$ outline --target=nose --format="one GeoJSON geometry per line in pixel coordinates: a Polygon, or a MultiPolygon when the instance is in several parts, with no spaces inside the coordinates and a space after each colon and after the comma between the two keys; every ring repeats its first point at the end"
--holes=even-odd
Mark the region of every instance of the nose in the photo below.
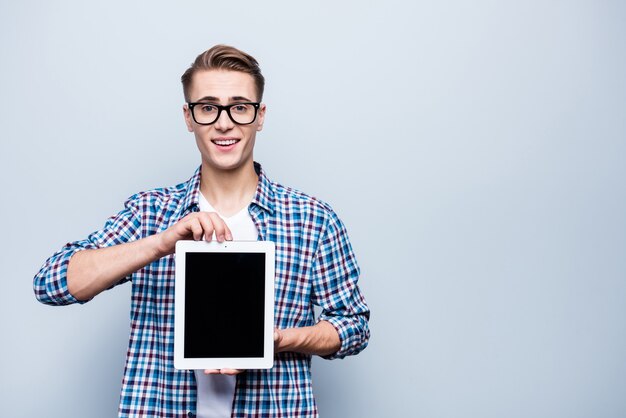
{"type": "Polygon", "coordinates": [[[217,130],[223,131],[227,131],[233,128],[234,124],[232,120],[230,118],[226,109],[223,109],[214,125],[217,130]]]}

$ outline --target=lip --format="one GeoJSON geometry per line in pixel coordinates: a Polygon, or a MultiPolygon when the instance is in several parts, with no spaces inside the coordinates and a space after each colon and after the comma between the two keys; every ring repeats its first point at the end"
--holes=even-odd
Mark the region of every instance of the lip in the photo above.
{"type": "Polygon", "coordinates": [[[215,138],[211,139],[211,142],[215,145],[217,149],[224,151],[228,151],[234,148],[241,140],[242,139],[231,137],[217,137],[219,138],[215,138]]]}

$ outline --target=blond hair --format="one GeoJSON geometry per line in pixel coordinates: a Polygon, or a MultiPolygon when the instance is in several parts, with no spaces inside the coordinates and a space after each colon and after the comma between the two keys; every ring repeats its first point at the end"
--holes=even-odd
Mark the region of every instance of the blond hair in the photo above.
{"type": "Polygon", "coordinates": [[[208,70],[224,70],[239,71],[251,75],[255,82],[257,97],[257,101],[261,102],[263,94],[265,81],[260,69],[259,65],[256,59],[250,55],[233,47],[225,45],[217,45],[200,54],[191,65],[184,73],[181,78],[185,99],[189,101],[188,93],[191,86],[193,76],[197,71],[208,70]]]}

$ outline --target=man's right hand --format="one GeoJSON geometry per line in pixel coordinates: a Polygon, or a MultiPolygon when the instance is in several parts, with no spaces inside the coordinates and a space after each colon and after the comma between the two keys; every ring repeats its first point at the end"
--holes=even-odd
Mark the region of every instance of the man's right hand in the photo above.
{"type": "Polygon", "coordinates": [[[197,241],[201,240],[212,241],[214,233],[217,241],[221,242],[233,240],[231,232],[222,218],[215,212],[195,212],[186,216],[165,231],[157,235],[158,239],[158,243],[157,252],[158,258],[174,253],[176,242],[180,240],[188,240],[192,239],[197,241]]]}

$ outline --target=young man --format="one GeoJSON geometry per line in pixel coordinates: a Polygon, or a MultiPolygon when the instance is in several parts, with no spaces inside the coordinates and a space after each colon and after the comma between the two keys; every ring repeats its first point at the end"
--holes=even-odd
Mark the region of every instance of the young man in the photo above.
{"type": "Polygon", "coordinates": [[[183,112],[187,129],[194,134],[201,157],[201,165],[187,182],[171,187],[142,192],[130,197],[122,211],[86,239],[68,244],[48,259],[34,279],[35,294],[42,303],[57,305],[86,302],[104,290],[126,281],[132,281],[131,331],[118,416],[183,417],[233,417],[317,416],[310,375],[311,354],[338,359],[360,352],[367,344],[369,311],[357,285],[359,270],[344,227],[330,207],[321,201],[270,181],[261,167],[252,159],[256,133],[262,129],[266,113],[262,99],[264,80],[257,62],[253,57],[232,47],[218,45],[199,55],[182,77],[186,103],[183,112]],[[275,362],[270,370],[230,370],[180,371],[173,368],[174,280],[174,250],[176,241],[184,239],[205,240],[268,240],[276,243],[275,362]],[[322,312],[316,323],[312,305],[321,306],[322,312]]]}

